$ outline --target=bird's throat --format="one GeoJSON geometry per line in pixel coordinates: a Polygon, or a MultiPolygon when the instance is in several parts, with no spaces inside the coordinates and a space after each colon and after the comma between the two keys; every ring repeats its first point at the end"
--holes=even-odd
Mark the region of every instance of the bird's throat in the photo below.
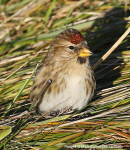
{"type": "Polygon", "coordinates": [[[78,57],[78,61],[81,65],[82,64],[86,63],[87,59],[83,57],[78,57]]]}

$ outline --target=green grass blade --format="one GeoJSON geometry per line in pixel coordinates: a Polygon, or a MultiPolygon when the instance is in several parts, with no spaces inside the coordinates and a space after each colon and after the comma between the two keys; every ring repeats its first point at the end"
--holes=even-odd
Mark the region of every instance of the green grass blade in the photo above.
{"type": "Polygon", "coordinates": [[[72,7],[66,17],[62,25],[60,26],[63,27],[66,23],[66,27],[67,29],[67,25],[66,22],[69,17],[71,14],[74,8],[75,7],[72,7]]]}
{"type": "Polygon", "coordinates": [[[12,106],[20,95],[21,95],[22,92],[30,81],[38,67],[39,64],[38,63],[34,70],[32,74],[29,79],[27,79],[25,83],[22,88],[21,88],[17,94],[14,98],[12,102],[9,104],[4,113],[2,116],[3,117],[4,117],[12,106]]]}
{"type": "Polygon", "coordinates": [[[44,22],[46,23],[47,21],[50,17],[51,13],[53,9],[54,3],[55,5],[56,0],[53,0],[51,3],[51,4],[45,16],[44,22]]]}
{"type": "Polygon", "coordinates": [[[5,126],[7,127],[0,127],[0,130],[3,130],[0,134],[0,140],[4,139],[6,136],[10,134],[12,130],[10,126],[5,126]],[[3,129],[3,128],[4,128],[5,129],[3,129]]]}

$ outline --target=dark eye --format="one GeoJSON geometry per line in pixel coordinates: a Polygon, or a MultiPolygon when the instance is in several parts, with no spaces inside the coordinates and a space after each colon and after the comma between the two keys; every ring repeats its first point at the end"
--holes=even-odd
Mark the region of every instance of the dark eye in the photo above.
{"type": "Polygon", "coordinates": [[[69,49],[73,50],[75,48],[73,46],[69,46],[69,49]]]}

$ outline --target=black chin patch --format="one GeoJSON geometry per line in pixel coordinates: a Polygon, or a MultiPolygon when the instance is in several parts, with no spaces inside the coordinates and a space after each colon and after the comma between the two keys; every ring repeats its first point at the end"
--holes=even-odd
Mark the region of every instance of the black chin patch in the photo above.
{"type": "Polygon", "coordinates": [[[82,57],[78,57],[78,61],[81,65],[82,64],[86,63],[86,58],[82,57]]]}

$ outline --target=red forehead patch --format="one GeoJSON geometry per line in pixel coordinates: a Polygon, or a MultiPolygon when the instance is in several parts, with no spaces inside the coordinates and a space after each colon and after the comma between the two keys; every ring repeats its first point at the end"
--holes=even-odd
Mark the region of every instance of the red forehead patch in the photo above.
{"type": "Polygon", "coordinates": [[[78,33],[71,34],[69,41],[72,43],[77,45],[78,44],[82,41],[86,41],[85,40],[81,33],[80,32],[78,33]]]}

